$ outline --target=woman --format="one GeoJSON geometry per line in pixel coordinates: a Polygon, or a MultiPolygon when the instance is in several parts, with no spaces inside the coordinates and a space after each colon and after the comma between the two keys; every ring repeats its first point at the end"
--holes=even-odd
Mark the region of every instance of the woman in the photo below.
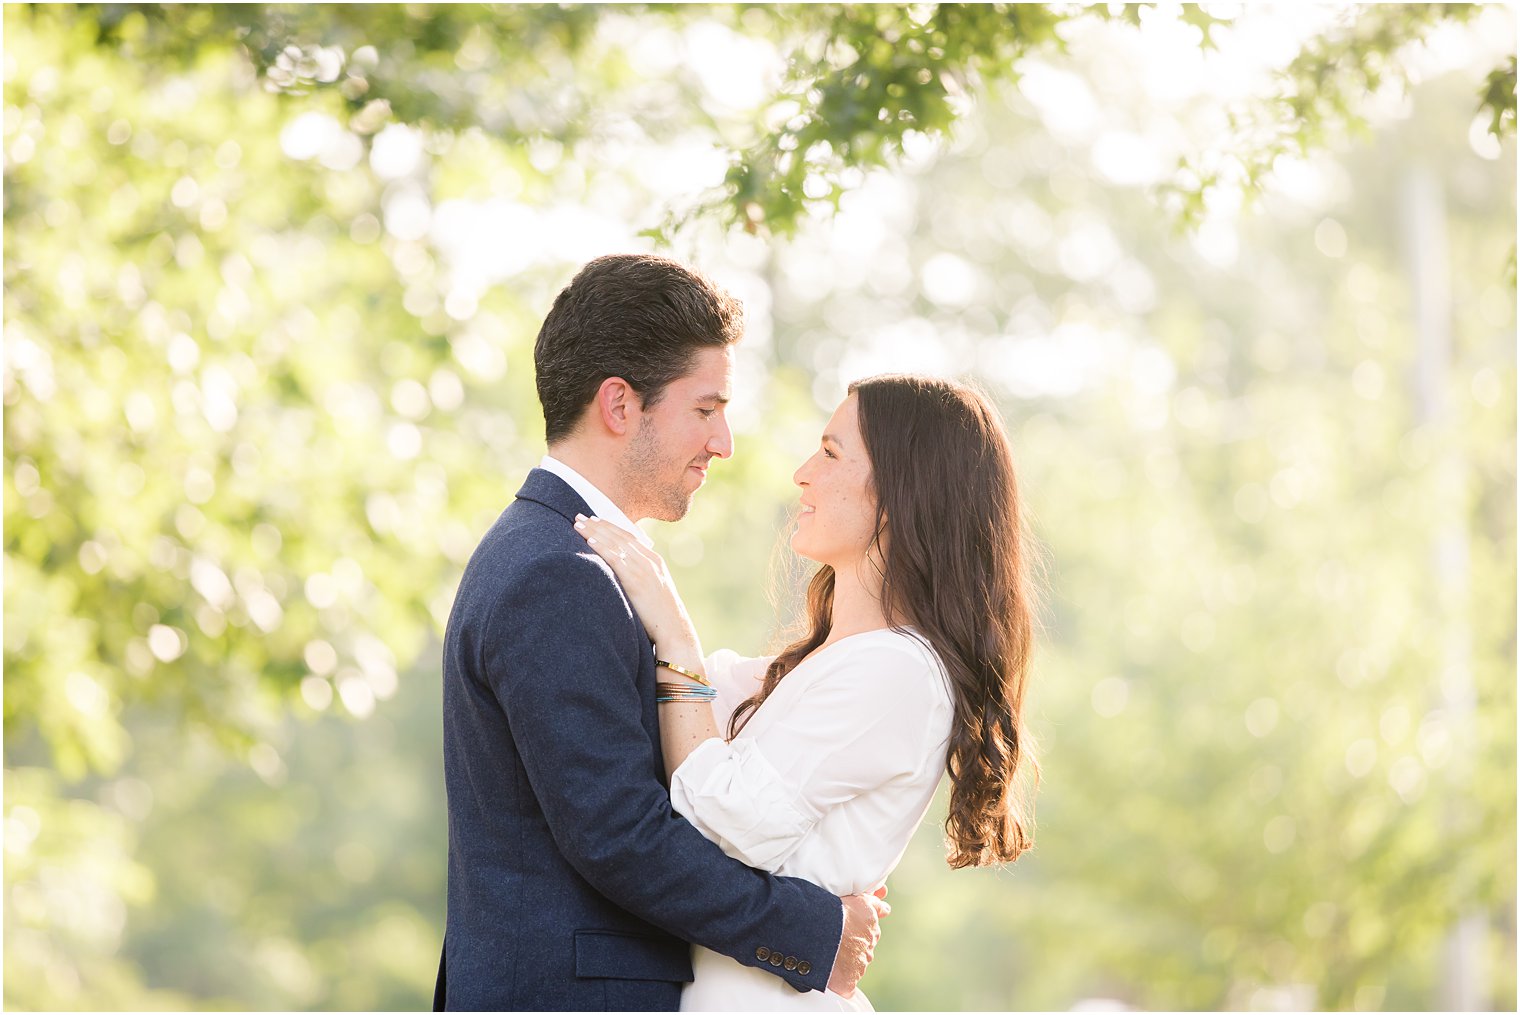
{"type": "MultiPolygon", "coordinates": [[[[809,880],[839,895],[880,891],[930,804],[939,780],[948,768],[952,783],[948,831],[952,868],[1012,862],[1031,845],[1031,806],[1021,776],[1037,771],[1021,721],[1033,627],[1029,555],[1008,441],[995,411],[983,397],[963,385],[898,374],[855,382],[829,422],[818,451],[795,473],[802,505],[791,547],[821,565],[807,590],[807,633],[773,658],[743,659],[724,649],[704,659],[698,638],[661,558],[610,523],[581,518],[576,525],[617,575],[656,646],[662,747],[674,808],[731,855],[755,867],[809,880]]],[[[863,994],[797,993],[782,980],[705,949],[694,949],[695,981],[683,991],[682,1010],[872,1010],[863,994]]],[[[760,956],[778,966],[794,957],[760,956]]]]}

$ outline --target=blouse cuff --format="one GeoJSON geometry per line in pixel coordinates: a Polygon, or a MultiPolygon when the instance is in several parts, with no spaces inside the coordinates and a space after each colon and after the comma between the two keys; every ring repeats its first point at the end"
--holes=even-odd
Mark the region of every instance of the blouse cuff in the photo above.
{"type": "Polygon", "coordinates": [[[783,783],[779,774],[752,740],[742,738],[731,742],[711,737],[694,749],[672,775],[670,792],[673,808],[731,855],[751,866],[774,872],[820,815],[810,813],[783,783]]]}
{"type": "Polygon", "coordinates": [[[762,685],[760,680],[773,657],[743,657],[729,649],[718,649],[705,659],[706,674],[718,693],[713,703],[714,718],[718,729],[725,735],[731,716],[741,703],[759,691],[762,685]]]}

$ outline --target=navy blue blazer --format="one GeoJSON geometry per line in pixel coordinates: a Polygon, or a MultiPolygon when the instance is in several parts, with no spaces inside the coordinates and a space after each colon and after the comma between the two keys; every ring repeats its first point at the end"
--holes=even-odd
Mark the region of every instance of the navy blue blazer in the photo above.
{"type": "Polygon", "coordinates": [[[574,515],[591,511],[567,483],[536,468],[477,548],[465,569],[447,627],[443,655],[444,756],[449,828],[447,921],[434,1005],[439,1010],[676,1010],[682,983],[693,979],[688,940],[780,976],[800,990],[825,988],[840,941],[844,913],[836,896],[807,882],[757,871],[726,855],[671,809],[659,741],[652,645],[611,571],[573,528],[574,515]]]}

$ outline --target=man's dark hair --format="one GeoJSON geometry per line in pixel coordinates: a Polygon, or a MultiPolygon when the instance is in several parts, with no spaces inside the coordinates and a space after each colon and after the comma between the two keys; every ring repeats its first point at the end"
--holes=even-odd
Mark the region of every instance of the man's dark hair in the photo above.
{"type": "Polygon", "coordinates": [[[672,260],[652,255],[609,255],[590,261],[558,296],[539,333],[535,347],[536,386],[545,416],[547,442],[551,444],[570,435],[605,378],[616,376],[628,381],[647,409],[659,401],[667,385],[687,372],[700,348],[727,346],[742,337],[742,304],[712,281],[672,260]]]}

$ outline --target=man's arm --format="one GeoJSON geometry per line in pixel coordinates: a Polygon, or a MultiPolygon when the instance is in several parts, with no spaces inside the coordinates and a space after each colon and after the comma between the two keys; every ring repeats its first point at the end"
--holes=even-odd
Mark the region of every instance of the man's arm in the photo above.
{"type": "Polygon", "coordinates": [[[630,912],[681,937],[782,977],[802,989],[825,989],[844,936],[843,966],[859,962],[861,946],[860,915],[847,936],[840,900],[814,884],[756,871],[729,857],[671,810],[666,788],[648,773],[659,762],[640,720],[642,704],[636,689],[640,629],[605,564],[593,555],[566,552],[541,557],[511,582],[484,633],[481,663],[507,718],[534,792],[561,853],[594,888],[630,912]]]}

